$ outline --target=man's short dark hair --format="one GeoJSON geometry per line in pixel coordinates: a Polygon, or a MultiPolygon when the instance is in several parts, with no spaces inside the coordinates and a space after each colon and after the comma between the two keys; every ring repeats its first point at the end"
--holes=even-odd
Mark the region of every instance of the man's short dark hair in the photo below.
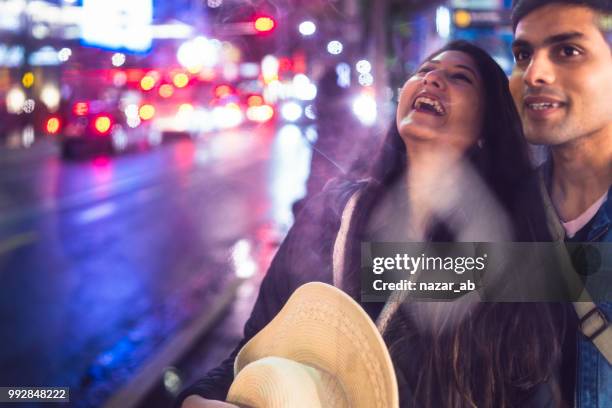
{"type": "Polygon", "coordinates": [[[605,14],[612,13],[612,0],[512,0],[512,11],[511,18],[513,26],[513,31],[515,31],[518,24],[521,19],[533,11],[549,4],[574,5],[580,5],[585,6],[605,14]]]}

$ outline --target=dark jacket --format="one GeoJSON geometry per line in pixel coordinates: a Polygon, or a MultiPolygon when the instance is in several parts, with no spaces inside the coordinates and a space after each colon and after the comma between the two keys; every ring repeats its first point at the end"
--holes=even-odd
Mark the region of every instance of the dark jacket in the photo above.
{"type": "Polygon", "coordinates": [[[242,346],[270,322],[286,302],[295,289],[304,284],[313,281],[332,283],[332,255],[335,239],[340,226],[340,217],[346,203],[350,197],[359,187],[361,183],[349,181],[332,181],[323,192],[310,200],[297,216],[296,221],[278,250],[262,282],[258,297],[250,317],[244,326],[244,336],[229,357],[216,368],[210,371],[205,377],[183,391],[176,400],[178,407],[187,396],[196,394],[208,399],[224,400],[234,377],[233,366],[235,357],[242,346]]]}
{"type": "MultiPolygon", "coordinates": [[[[300,213],[273,260],[261,286],[258,297],[250,317],[245,325],[243,338],[228,358],[199,381],[186,389],[180,394],[176,402],[178,407],[188,395],[196,394],[208,399],[225,400],[228,391],[233,379],[233,366],[235,357],[242,346],[271,321],[288,299],[292,292],[304,283],[315,281],[332,282],[332,257],[333,247],[340,224],[341,215],[346,203],[352,194],[360,188],[361,183],[345,181],[337,181],[329,185],[323,192],[312,199],[300,213]]],[[[548,387],[539,387],[523,406],[540,407],[549,406],[551,399],[548,387]]],[[[609,199],[597,215],[597,219],[606,218],[605,232],[610,232],[609,226],[612,216],[609,212],[612,204],[609,199]]],[[[597,406],[585,404],[584,407],[597,406]]],[[[600,224],[593,226],[599,229],[600,224]]]]}

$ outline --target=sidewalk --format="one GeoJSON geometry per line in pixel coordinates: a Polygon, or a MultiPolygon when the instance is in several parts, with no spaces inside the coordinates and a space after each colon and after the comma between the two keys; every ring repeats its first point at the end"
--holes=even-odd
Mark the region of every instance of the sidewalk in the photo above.
{"type": "Polygon", "coordinates": [[[158,383],[160,375],[171,365],[181,358],[185,351],[193,347],[200,335],[212,329],[213,325],[224,314],[236,295],[237,290],[245,283],[240,279],[236,278],[216,297],[214,305],[206,308],[200,316],[178,333],[155,355],[143,366],[136,376],[115,393],[110,399],[105,402],[104,407],[109,408],[119,408],[136,406],[155,388],[158,383]]]}
{"type": "Polygon", "coordinates": [[[215,367],[228,356],[242,337],[242,330],[256,299],[261,281],[281,241],[280,233],[266,227],[253,248],[253,258],[258,266],[256,273],[248,279],[241,280],[234,288],[233,296],[225,307],[206,311],[204,316],[200,316],[197,320],[206,320],[208,324],[200,326],[200,332],[192,330],[190,341],[184,341],[181,345],[182,349],[175,349],[167,353],[175,359],[167,359],[161,364],[162,357],[155,356],[156,364],[147,364],[140,376],[148,380],[155,379],[153,384],[136,378],[106,402],[105,407],[131,407],[164,408],[171,407],[178,392],[204,376],[209,370],[215,367]],[[146,394],[135,398],[130,394],[135,393],[143,394],[144,390],[146,394]]]}

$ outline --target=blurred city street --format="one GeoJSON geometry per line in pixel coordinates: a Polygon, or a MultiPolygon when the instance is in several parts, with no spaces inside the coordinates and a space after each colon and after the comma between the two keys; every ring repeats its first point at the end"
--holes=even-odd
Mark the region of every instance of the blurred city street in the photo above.
{"type": "Polygon", "coordinates": [[[271,257],[262,246],[277,243],[291,220],[291,202],[301,195],[311,153],[297,126],[277,133],[268,128],[224,132],[196,142],[183,140],[143,154],[129,154],[117,159],[100,157],[78,162],[62,162],[51,145],[34,146],[17,162],[3,156],[1,177],[0,302],[0,331],[4,332],[0,360],[1,384],[70,386],[75,406],[100,405],[175,333],[204,311],[209,310],[236,278],[248,278],[261,270],[262,256],[271,257]]]}
{"type": "MultiPolygon", "coordinates": [[[[169,407],[177,393],[220,363],[239,341],[263,275],[294,219],[295,201],[319,192],[330,178],[353,171],[360,178],[373,158],[394,115],[397,91],[429,52],[454,39],[471,40],[486,49],[509,75],[513,63],[509,14],[511,0],[362,1],[352,0],[295,1],[179,0],[1,0],[0,15],[0,387],[70,387],[70,407],[169,407]]],[[[34,402],[20,406],[45,406],[34,402]]]]}

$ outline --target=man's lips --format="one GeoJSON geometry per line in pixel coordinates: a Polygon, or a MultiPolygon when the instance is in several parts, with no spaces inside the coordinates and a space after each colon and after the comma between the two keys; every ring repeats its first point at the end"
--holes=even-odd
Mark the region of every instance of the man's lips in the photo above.
{"type": "Polygon", "coordinates": [[[550,113],[559,109],[567,105],[564,101],[554,98],[543,96],[528,96],[523,99],[524,106],[529,113],[538,116],[544,115],[550,113]]]}

